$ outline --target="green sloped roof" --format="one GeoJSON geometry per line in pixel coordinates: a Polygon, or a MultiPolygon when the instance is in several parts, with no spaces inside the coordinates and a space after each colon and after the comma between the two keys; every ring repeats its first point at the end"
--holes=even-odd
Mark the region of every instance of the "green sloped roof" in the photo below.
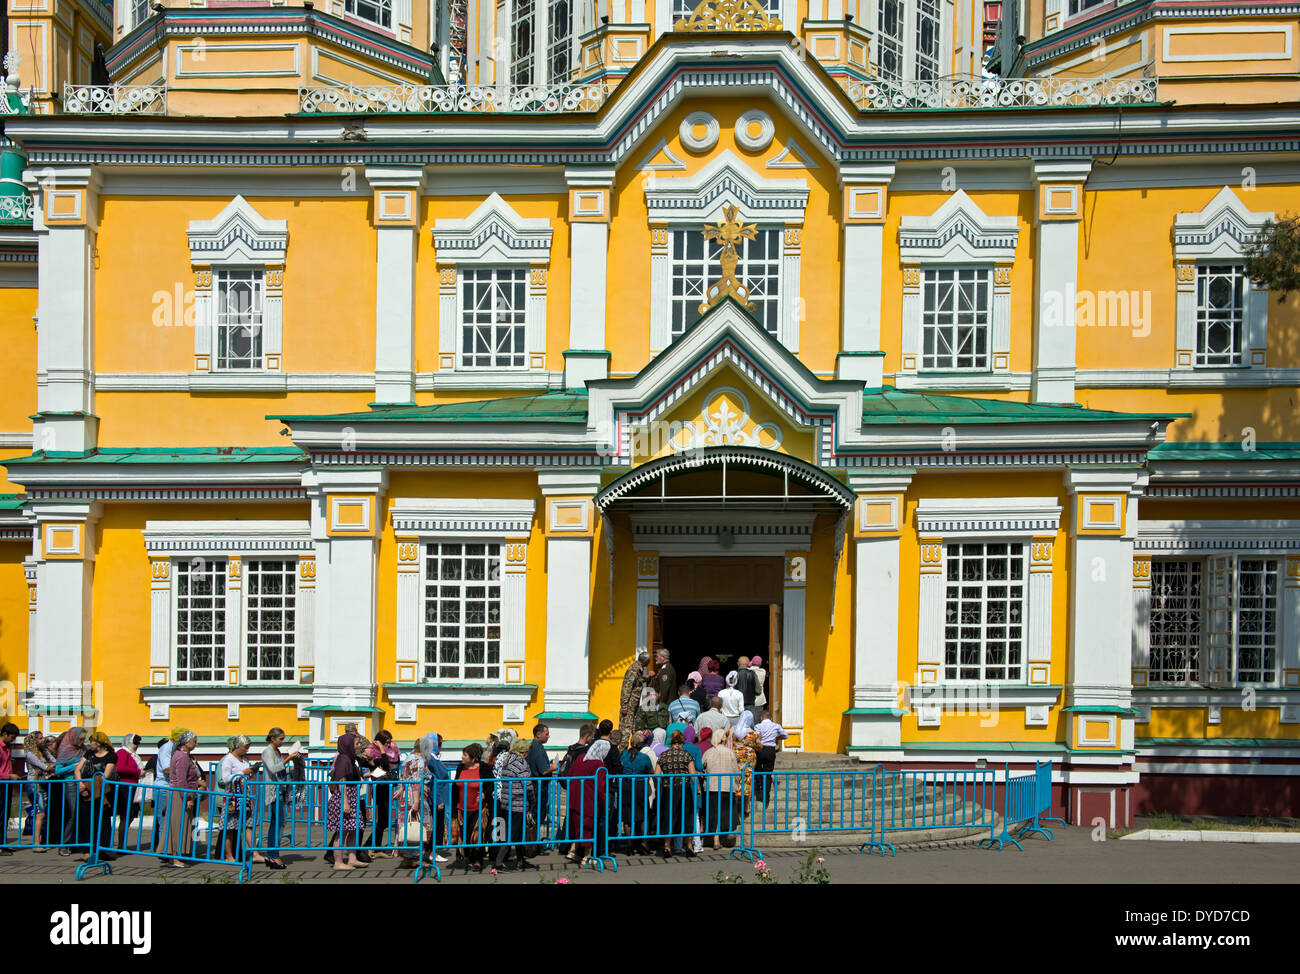
{"type": "Polygon", "coordinates": [[[1295,461],[1300,460],[1300,443],[1288,442],[1259,442],[1252,451],[1245,449],[1241,443],[1235,441],[1223,443],[1199,442],[1165,442],[1150,450],[1148,456],[1153,461],[1221,461],[1230,462],[1295,461]]]}
{"type": "Polygon", "coordinates": [[[1030,403],[929,393],[900,391],[889,386],[865,391],[863,399],[863,423],[870,425],[909,424],[957,424],[1136,421],[1179,418],[1181,414],[1165,413],[1130,413],[1090,409],[1072,404],[1054,404],[1030,403]]]}
{"type": "Polygon", "coordinates": [[[93,451],[88,453],[53,451],[38,451],[30,455],[0,461],[9,466],[58,463],[73,464],[139,464],[276,463],[307,462],[307,454],[297,447],[193,447],[189,448],[118,448],[93,451]]]}
{"type": "Polygon", "coordinates": [[[336,414],[279,415],[266,417],[287,422],[365,423],[398,422],[447,423],[502,422],[586,423],[588,398],[585,390],[568,390],[485,400],[417,406],[379,407],[368,411],[336,414]]]}
{"type": "Polygon", "coordinates": [[[26,498],[26,494],[0,494],[0,511],[15,510],[19,510],[22,508],[26,498]]]}
{"type": "Polygon", "coordinates": [[[1241,748],[1255,747],[1300,748],[1300,739],[1260,738],[1163,738],[1137,737],[1134,746],[1143,747],[1174,747],[1203,748],[1208,747],[1241,748]]]}

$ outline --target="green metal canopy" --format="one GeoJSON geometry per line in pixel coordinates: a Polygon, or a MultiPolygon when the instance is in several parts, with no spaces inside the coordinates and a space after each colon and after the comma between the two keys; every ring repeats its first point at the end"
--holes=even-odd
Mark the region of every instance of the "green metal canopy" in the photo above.
{"type": "Polygon", "coordinates": [[[863,423],[871,425],[906,424],[982,424],[1064,422],[1126,422],[1182,418],[1184,414],[1164,413],[1132,413],[1091,409],[1071,404],[1028,403],[953,395],[900,391],[889,385],[882,388],[863,392],[863,423]]]}
{"type": "Polygon", "coordinates": [[[377,407],[368,411],[333,414],[270,415],[265,418],[291,422],[360,423],[410,422],[428,423],[507,422],[586,423],[588,398],[585,390],[568,390],[484,400],[417,406],[377,407]]]}

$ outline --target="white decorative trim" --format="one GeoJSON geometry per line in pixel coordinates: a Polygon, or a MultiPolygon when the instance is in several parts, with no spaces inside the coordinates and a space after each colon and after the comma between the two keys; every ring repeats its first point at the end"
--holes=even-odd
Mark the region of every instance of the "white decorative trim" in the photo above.
{"type": "Polygon", "coordinates": [[[721,219],[724,205],[736,205],[740,220],[768,224],[803,224],[809,191],[806,179],[770,179],[757,174],[747,162],[725,148],[694,176],[657,178],[644,189],[649,220],[653,223],[695,223],[721,219]]]}
{"type": "Polygon", "coordinates": [[[526,705],[531,701],[537,690],[536,685],[517,685],[489,683],[479,684],[460,684],[415,683],[401,686],[386,684],[383,691],[395,706],[454,707],[470,707],[526,705]]]}
{"type": "Polygon", "coordinates": [[[237,196],[210,220],[190,221],[187,229],[191,265],[202,266],[233,264],[275,266],[285,264],[287,245],[287,220],[269,220],[264,218],[241,196],[237,196]]]}
{"type": "Polygon", "coordinates": [[[736,141],[743,149],[753,152],[761,152],[771,144],[775,133],[775,127],[771,116],[759,109],[750,109],[740,115],[735,124],[734,133],[736,141]],[[756,122],[761,127],[757,136],[749,135],[749,127],[756,122]]]}
{"type": "Polygon", "coordinates": [[[900,259],[905,263],[1010,263],[1014,262],[1019,233],[1018,218],[1014,216],[992,217],[985,214],[963,190],[958,189],[930,217],[903,216],[900,223],[899,236],[900,259]]]}
{"type": "Polygon", "coordinates": [[[957,373],[913,373],[899,372],[885,375],[901,391],[1028,391],[1032,382],[1032,372],[999,372],[961,374],[957,373]]]}
{"type": "Polygon", "coordinates": [[[668,146],[666,139],[660,139],[658,143],[646,154],[635,168],[639,171],[646,172],[683,172],[687,171],[686,163],[675,155],[668,146]],[[660,154],[666,157],[666,161],[658,163],[650,161],[660,154]]]}
{"type": "Polygon", "coordinates": [[[1134,544],[1135,551],[1166,554],[1223,552],[1230,551],[1290,552],[1300,551],[1300,521],[1264,521],[1140,520],[1134,544]]]}
{"type": "Polygon", "coordinates": [[[246,553],[310,553],[315,551],[309,521],[147,521],[143,535],[146,553],[179,557],[191,555],[207,556],[246,553]]]}
{"type": "Polygon", "coordinates": [[[955,538],[995,537],[1017,535],[1029,536],[1057,532],[1062,508],[1053,497],[1023,497],[1018,498],[922,498],[918,500],[916,510],[916,526],[919,534],[941,536],[946,539],[955,538]]]}
{"type": "Polygon", "coordinates": [[[552,235],[551,222],[544,218],[522,218],[498,193],[494,192],[465,219],[442,218],[435,221],[433,232],[436,258],[439,263],[549,263],[552,235]]]}
{"type": "Polygon", "coordinates": [[[1293,47],[1293,25],[1216,24],[1205,26],[1162,27],[1162,60],[1168,63],[1280,60],[1291,60],[1293,47]],[[1173,55],[1171,51],[1171,38],[1180,35],[1210,35],[1217,36],[1235,33],[1266,34],[1280,34],[1285,38],[1284,50],[1280,52],[1265,52],[1173,55]]]}
{"type": "Polygon", "coordinates": [[[1267,368],[1263,367],[1211,368],[1196,367],[1191,369],[1112,369],[1080,370],[1076,373],[1076,385],[1082,388],[1236,388],[1291,387],[1300,385],[1300,368],[1267,368]]]}
{"type": "Polygon", "coordinates": [[[708,152],[716,146],[720,133],[720,125],[714,116],[704,111],[697,111],[689,114],[684,118],[679,128],[679,138],[685,148],[696,153],[708,152]],[[700,125],[705,126],[706,130],[703,136],[697,137],[694,133],[694,128],[700,125]]]}
{"type": "Polygon", "coordinates": [[[1179,213],[1175,215],[1174,230],[1175,257],[1177,261],[1218,260],[1242,260],[1246,244],[1255,236],[1267,221],[1274,219],[1274,212],[1251,212],[1241,201],[1233,190],[1225,184],[1200,212],[1192,213],[1179,213]]]}
{"type": "Polygon", "coordinates": [[[295,706],[309,705],[312,701],[313,687],[309,684],[248,684],[237,686],[225,684],[187,684],[147,686],[140,689],[141,699],[152,707],[159,706],[295,706]]]}
{"type": "Polygon", "coordinates": [[[537,503],[533,499],[458,498],[394,498],[390,504],[390,517],[395,533],[422,537],[451,536],[509,538],[526,538],[531,531],[537,503]]]}
{"type": "Polygon", "coordinates": [[[805,151],[792,137],[786,143],[781,152],[766,163],[766,169],[801,169],[808,170],[820,168],[819,164],[811,153],[805,151]]]}

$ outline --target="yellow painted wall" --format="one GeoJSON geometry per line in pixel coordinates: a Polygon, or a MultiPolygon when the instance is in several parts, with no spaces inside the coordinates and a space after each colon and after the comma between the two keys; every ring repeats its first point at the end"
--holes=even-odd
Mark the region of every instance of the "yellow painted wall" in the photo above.
{"type": "Polygon", "coordinates": [[[150,643],[150,569],[142,535],[147,519],[190,520],[305,520],[310,516],[305,503],[239,505],[199,504],[161,508],[151,505],[108,504],[95,531],[98,548],[93,572],[91,681],[103,683],[102,724],[112,736],[135,731],[148,740],[162,735],[153,729],[184,725],[201,736],[224,736],[277,723],[290,734],[306,734],[306,721],[297,722],[293,708],[241,708],[240,721],[228,721],[224,705],[208,707],[172,706],[170,721],[150,721],[148,706],[140,699],[140,688],[148,684],[150,643]]]}
{"type": "MultiPolygon", "coordinates": [[[[23,558],[31,554],[31,546],[29,542],[7,541],[0,543],[0,684],[8,683],[19,684],[19,677],[28,673],[28,635],[29,611],[28,592],[23,567],[23,558]]],[[[12,692],[0,699],[13,700],[12,692]]]]}
{"type": "Polygon", "coordinates": [[[1241,442],[1247,428],[1254,429],[1256,442],[1298,440],[1300,427],[1297,410],[1300,396],[1292,386],[1254,389],[1236,389],[1224,394],[1211,391],[1166,391],[1158,388],[1140,389],[1078,389],[1076,400],[1085,407],[1107,410],[1190,415],[1169,426],[1168,439],[1175,442],[1241,442]]]}
{"type": "Polygon", "coordinates": [[[1221,712],[1221,723],[1216,725],[1208,724],[1206,708],[1152,708],[1150,723],[1136,725],[1137,737],[1166,738],[1236,739],[1243,738],[1286,739],[1300,740],[1300,725],[1280,723],[1280,710],[1276,707],[1261,707],[1253,711],[1224,706],[1221,712]]]}
{"type": "MultiPolygon", "coordinates": [[[[33,424],[30,417],[36,410],[36,381],[37,342],[35,321],[37,294],[36,288],[0,287],[0,324],[3,328],[3,339],[0,343],[0,375],[8,378],[5,395],[0,398],[0,431],[11,433],[31,433],[33,424]]],[[[6,470],[0,466],[0,493],[20,493],[22,488],[8,480],[6,470]]],[[[27,454],[28,450],[21,448],[7,448],[0,452],[0,457],[11,457],[27,454]]]]}

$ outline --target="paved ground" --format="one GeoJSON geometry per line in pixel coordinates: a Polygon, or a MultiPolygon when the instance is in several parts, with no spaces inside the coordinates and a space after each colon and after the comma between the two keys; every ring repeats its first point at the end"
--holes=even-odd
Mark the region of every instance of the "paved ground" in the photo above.
{"type": "MultiPolygon", "coordinates": [[[[1094,842],[1085,828],[1059,829],[1052,843],[1039,838],[1026,840],[1023,854],[1011,847],[1000,852],[977,849],[973,844],[900,850],[895,858],[862,855],[850,848],[822,850],[832,883],[955,883],[1183,884],[1294,883],[1300,876],[1300,847],[1106,840],[1094,842]]],[[[698,859],[620,858],[618,870],[603,873],[578,868],[551,854],[537,860],[540,869],[517,873],[471,875],[443,873],[444,885],[539,884],[565,879],[576,885],[628,883],[647,884],[711,884],[719,872],[739,875],[752,883],[755,869],[744,859],[731,860],[725,852],[705,854],[698,859]]],[[[252,879],[259,884],[345,883],[350,884],[411,883],[411,872],[397,869],[394,860],[378,860],[368,868],[345,872],[332,872],[318,856],[284,854],[288,869],[277,873],[260,866],[252,879]]],[[[185,870],[160,870],[149,860],[127,856],[115,862],[113,876],[90,876],[79,885],[234,883],[235,868],[193,866],[185,870]]],[[[21,851],[0,861],[0,881],[6,883],[71,884],[77,859],[21,851]]],[[[785,884],[804,858],[803,853],[782,849],[765,857],[774,878],[785,884]]]]}

